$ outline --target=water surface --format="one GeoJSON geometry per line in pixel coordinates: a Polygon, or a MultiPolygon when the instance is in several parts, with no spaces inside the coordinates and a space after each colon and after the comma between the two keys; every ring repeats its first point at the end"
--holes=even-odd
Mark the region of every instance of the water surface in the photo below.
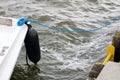
{"type": "MultiPolygon", "coordinates": [[[[94,63],[98,61],[103,61],[104,57],[105,59],[105,54],[106,48],[110,43],[111,45],[111,40],[113,35],[116,30],[119,30],[120,26],[120,22],[117,22],[105,28],[96,32],[83,32],[85,33],[80,32],[68,33],[70,32],[64,33],[63,33],[52,30],[36,25],[37,24],[32,24],[37,31],[39,35],[39,39],[40,43],[42,56],[41,60],[38,64],[39,69],[35,69],[33,68],[29,69],[26,64],[25,57],[25,48],[23,47],[22,49],[16,65],[15,69],[11,78],[11,80],[86,80],[89,72],[89,70],[94,63]]],[[[111,21],[111,20],[120,16],[120,1],[118,0],[114,1],[114,0],[65,0],[15,0],[1,0],[0,11],[0,16],[10,17],[17,18],[23,18],[23,17],[37,20],[43,23],[62,29],[72,30],[77,29],[81,29],[86,30],[93,29],[105,24],[107,22],[111,21]]],[[[33,66],[31,62],[29,63],[33,66]]]]}

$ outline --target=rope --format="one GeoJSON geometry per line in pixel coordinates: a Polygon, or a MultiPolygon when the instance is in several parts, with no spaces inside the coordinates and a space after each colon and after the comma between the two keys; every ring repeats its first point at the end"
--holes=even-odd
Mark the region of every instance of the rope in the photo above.
{"type": "Polygon", "coordinates": [[[94,29],[88,30],[80,30],[82,29],[78,30],[64,30],[57,28],[55,28],[55,27],[44,24],[38,21],[25,18],[18,19],[20,20],[17,22],[18,27],[19,26],[21,26],[25,24],[25,22],[29,22],[29,21],[43,27],[54,30],[60,32],[94,32],[102,29],[106,27],[108,27],[114,23],[120,20],[120,17],[118,17],[114,19],[109,22],[108,22],[105,24],[94,29]]]}
{"type": "Polygon", "coordinates": [[[28,56],[26,52],[26,63],[28,66],[29,68],[30,66],[28,60],[28,56]]]}

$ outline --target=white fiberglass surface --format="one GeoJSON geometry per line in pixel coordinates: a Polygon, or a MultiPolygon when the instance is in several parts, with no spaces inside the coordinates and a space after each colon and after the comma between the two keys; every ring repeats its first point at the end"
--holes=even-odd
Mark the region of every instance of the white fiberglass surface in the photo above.
{"type": "Polygon", "coordinates": [[[10,48],[14,42],[20,30],[20,28],[11,26],[6,26],[0,25],[0,63],[1,65],[3,61],[6,55],[7,55],[10,48]]]}
{"type": "Polygon", "coordinates": [[[11,36],[13,34],[14,30],[14,29],[10,27],[2,26],[0,24],[0,46],[6,45],[5,44],[11,36]]]}

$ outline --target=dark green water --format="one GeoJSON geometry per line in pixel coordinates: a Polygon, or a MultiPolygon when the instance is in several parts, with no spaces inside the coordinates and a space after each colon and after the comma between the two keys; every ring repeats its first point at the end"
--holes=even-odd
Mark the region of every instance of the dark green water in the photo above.
{"type": "MultiPolygon", "coordinates": [[[[10,80],[86,80],[88,75],[89,70],[94,63],[98,61],[103,61],[104,57],[105,59],[105,54],[106,48],[111,42],[112,35],[113,35],[115,31],[120,29],[120,22],[118,22],[113,24],[108,27],[93,33],[82,33],[78,32],[70,33],[63,33],[52,30],[39,26],[35,24],[32,24],[39,34],[39,38],[40,42],[42,57],[38,64],[38,68],[34,68],[32,63],[30,62],[32,68],[28,68],[26,64],[25,57],[25,51],[24,46],[22,49],[12,76],[10,80]]],[[[83,29],[87,30],[96,28],[110,21],[115,18],[120,16],[120,0],[67,0],[1,0],[0,11],[0,16],[19,18],[24,17],[37,20],[41,22],[52,26],[56,26],[58,28],[73,30],[76,29],[83,29]]]]}

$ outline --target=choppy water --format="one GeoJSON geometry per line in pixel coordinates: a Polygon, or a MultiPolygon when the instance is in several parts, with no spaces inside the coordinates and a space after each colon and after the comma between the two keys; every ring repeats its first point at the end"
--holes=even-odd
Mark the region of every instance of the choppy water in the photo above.
{"type": "MultiPolygon", "coordinates": [[[[33,24],[35,29],[38,31],[39,35],[42,54],[42,56],[41,60],[38,64],[40,70],[36,69],[28,69],[26,65],[25,56],[25,51],[24,47],[23,47],[18,60],[15,68],[14,73],[11,78],[11,80],[86,80],[90,68],[94,63],[98,61],[102,61],[105,57],[105,52],[107,45],[111,44],[111,39],[115,31],[120,29],[120,22],[118,22],[113,24],[108,27],[93,33],[82,33],[78,32],[70,33],[64,33],[58,32],[44,28],[41,27],[37,25],[33,24]]],[[[120,16],[120,0],[1,0],[0,11],[0,16],[12,17],[17,18],[26,17],[28,18],[37,20],[49,25],[55,26],[58,28],[62,28],[70,30],[77,29],[81,29],[86,30],[93,29],[108,22],[113,19],[120,16]]]]}

